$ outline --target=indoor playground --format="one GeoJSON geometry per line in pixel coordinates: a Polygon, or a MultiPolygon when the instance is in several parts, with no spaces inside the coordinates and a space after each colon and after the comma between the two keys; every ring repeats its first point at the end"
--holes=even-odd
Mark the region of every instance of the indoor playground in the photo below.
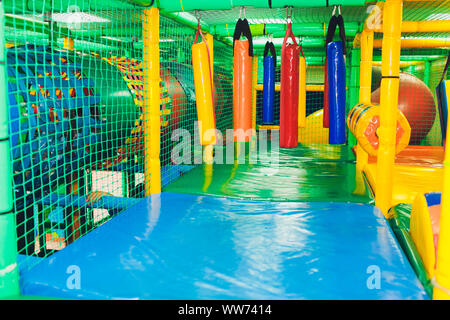
{"type": "Polygon", "coordinates": [[[0,93],[0,299],[84,299],[215,300],[443,300],[450,299],[450,139],[446,139],[450,86],[450,1],[400,0],[371,1],[361,0],[8,0],[0,1],[0,93]]]}

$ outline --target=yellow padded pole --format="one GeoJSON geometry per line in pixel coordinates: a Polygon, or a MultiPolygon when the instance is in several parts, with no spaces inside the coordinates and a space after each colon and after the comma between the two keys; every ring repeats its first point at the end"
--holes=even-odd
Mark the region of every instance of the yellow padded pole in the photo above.
{"type": "Polygon", "coordinates": [[[153,7],[148,9],[144,9],[143,16],[143,58],[144,68],[143,72],[144,78],[144,95],[143,118],[144,152],[145,192],[146,197],[152,194],[161,192],[160,151],[160,72],[159,49],[159,9],[153,7]]]}
{"type": "Polygon", "coordinates": [[[387,217],[392,201],[393,177],[395,154],[396,126],[398,109],[398,100],[399,78],[400,66],[399,68],[401,45],[401,28],[403,4],[402,0],[386,0],[383,12],[383,35],[382,58],[382,72],[380,106],[380,126],[377,133],[379,137],[379,147],[377,161],[376,187],[375,204],[383,213],[387,217]]]}
{"type": "MultiPolygon", "coordinates": [[[[401,31],[403,33],[418,33],[439,32],[441,33],[446,32],[450,32],[450,20],[432,20],[428,21],[403,21],[401,31]]],[[[382,25],[378,25],[372,30],[375,32],[382,32],[382,25]]]]}
{"type": "MultiPolygon", "coordinates": [[[[441,203],[440,228],[438,244],[435,278],[436,283],[433,290],[433,299],[440,300],[450,300],[450,221],[450,139],[446,139],[444,169],[444,179],[441,203]]],[[[447,128],[447,132],[450,132],[450,127],[448,124],[447,128]]]]}
{"type": "Polygon", "coordinates": [[[374,32],[364,30],[361,34],[361,39],[360,37],[361,45],[361,52],[360,75],[360,83],[359,98],[359,102],[370,105],[371,103],[371,93],[372,71],[373,47],[374,36],[374,32]]]}
{"type": "MultiPolygon", "coordinates": [[[[360,79],[359,102],[367,105],[371,105],[371,93],[372,71],[373,48],[373,44],[374,34],[372,31],[363,30],[360,37],[361,50],[360,63],[360,79]]],[[[368,155],[366,151],[362,148],[358,141],[356,148],[356,159],[357,163],[356,165],[359,170],[362,171],[364,167],[368,162],[368,155]]]]}
{"type": "Polygon", "coordinates": [[[298,108],[298,128],[302,128],[306,127],[306,61],[304,57],[300,55],[299,60],[299,85],[298,108]]]}
{"type": "MultiPolygon", "coordinates": [[[[427,48],[446,47],[450,47],[450,40],[438,39],[402,39],[401,42],[401,48],[427,48]]],[[[383,44],[381,39],[378,39],[374,40],[374,48],[382,48],[383,44]]]]}
{"type": "MultiPolygon", "coordinates": [[[[318,84],[306,84],[306,91],[309,92],[323,92],[324,90],[324,85],[318,84]]],[[[256,90],[258,91],[262,91],[263,89],[263,84],[257,84],[256,86],[256,90]]],[[[279,92],[281,87],[280,84],[275,84],[275,86],[274,90],[279,92]]]]}

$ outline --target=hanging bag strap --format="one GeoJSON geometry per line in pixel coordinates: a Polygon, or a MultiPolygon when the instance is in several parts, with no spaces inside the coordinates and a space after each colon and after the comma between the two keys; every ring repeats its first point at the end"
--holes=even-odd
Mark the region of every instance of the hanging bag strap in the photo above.
{"type": "Polygon", "coordinates": [[[264,51],[264,55],[263,53],[264,59],[268,54],[270,50],[271,57],[272,56],[273,57],[275,69],[276,69],[276,51],[273,42],[269,41],[267,41],[265,45],[264,51]]]}
{"type": "Polygon", "coordinates": [[[234,45],[236,40],[239,40],[242,35],[246,37],[248,39],[249,43],[249,51],[248,53],[252,58],[253,54],[253,45],[252,36],[249,24],[247,19],[245,18],[243,19],[239,18],[236,24],[233,37],[233,54],[234,52],[234,45]]]}
{"type": "Polygon", "coordinates": [[[345,28],[343,16],[339,13],[339,15],[338,16],[334,15],[334,11],[332,16],[329,22],[326,37],[326,41],[325,46],[326,48],[328,44],[333,41],[334,35],[337,27],[339,27],[339,36],[343,44],[343,53],[345,56],[346,52],[346,44],[345,46],[346,41],[345,28]]]}
{"type": "MultiPolygon", "coordinates": [[[[206,46],[208,57],[208,64],[210,75],[210,84],[212,92],[213,92],[213,76],[211,66],[210,50],[208,44],[208,43],[203,34],[201,31],[201,28],[200,19],[198,18],[197,30],[195,35],[194,44],[197,43],[197,42],[199,35],[206,46]]],[[[214,97],[212,100],[213,110],[215,110],[215,108],[214,97]]]]}

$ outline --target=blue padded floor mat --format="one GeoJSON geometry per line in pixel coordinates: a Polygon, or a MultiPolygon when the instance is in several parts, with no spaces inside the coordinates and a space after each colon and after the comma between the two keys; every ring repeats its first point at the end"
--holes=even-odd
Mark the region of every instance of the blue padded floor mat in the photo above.
{"type": "Polygon", "coordinates": [[[386,221],[379,210],[370,205],[346,203],[308,203],[251,201],[227,198],[170,193],[163,193],[148,197],[61,251],[45,259],[29,271],[23,270],[21,276],[22,294],[68,298],[95,299],[343,299],[427,299],[427,295],[397,243],[386,221]]]}

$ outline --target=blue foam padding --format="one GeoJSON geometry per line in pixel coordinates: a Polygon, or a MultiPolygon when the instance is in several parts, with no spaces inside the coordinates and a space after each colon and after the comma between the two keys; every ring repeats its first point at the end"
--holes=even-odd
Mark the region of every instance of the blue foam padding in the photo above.
{"type": "Polygon", "coordinates": [[[346,124],[345,120],[346,106],[346,77],[345,64],[343,52],[343,44],[339,41],[334,42],[330,42],[327,46],[328,75],[329,123],[329,144],[346,144],[346,124]]]}
{"type": "Polygon", "coordinates": [[[425,198],[427,202],[427,205],[430,206],[441,204],[441,192],[432,192],[424,194],[425,198]]]}
{"type": "Polygon", "coordinates": [[[21,270],[21,294],[86,299],[426,299],[427,295],[397,243],[385,219],[379,210],[369,205],[345,203],[308,203],[249,201],[228,198],[169,193],[162,193],[146,198],[64,249],[45,259],[30,270],[21,270]],[[380,270],[380,288],[373,287],[374,270],[380,270]],[[78,270],[80,289],[73,285],[73,270],[78,270]]]}
{"type": "Polygon", "coordinates": [[[262,120],[263,123],[273,123],[274,107],[275,82],[275,71],[274,58],[270,56],[266,56],[264,59],[263,89],[263,97],[262,120]]]}

